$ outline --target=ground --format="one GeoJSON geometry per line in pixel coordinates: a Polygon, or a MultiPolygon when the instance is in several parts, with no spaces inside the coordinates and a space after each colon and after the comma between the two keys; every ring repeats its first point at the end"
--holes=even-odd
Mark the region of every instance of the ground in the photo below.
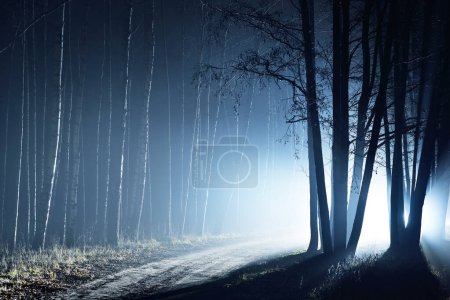
{"type": "Polygon", "coordinates": [[[121,271],[142,266],[151,262],[162,260],[169,257],[176,257],[182,254],[199,251],[208,247],[216,247],[226,242],[234,241],[236,238],[232,236],[215,236],[213,237],[188,237],[181,239],[172,239],[164,241],[126,242],[122,241],[118,248],[100,247],[90,247],[69,249],[57,246],[41,251],[33,251],[25,249],[19,249],[12,253],[5,249],[0,251],[0,299],[13,299],[46,298],[72,290],[77,286],[103,278],[121,271]]]}
{"type": "MultiPolygon", "coordinates": [[[[425,250],[426,258],[422,252],[416,255],[408,255],[400,256],[387,253],[340,259],[320,254],[315,255],[306,253],[282,257],[268,262],[262,265],[254,265],[236,271],[223,279],[201,285],[168,292],[154,296],[157,299],[450,299],[449,273],[450,251],[448,242],[440,245],[446,248],[447,257],[440,256],[442,265],[435,265],[429,262],[431,257],[434,261],[437,257],[425,250]],[[443,258],[446,262],[442,263],[443,258]]],[[[148,295],[141,294],[141,299],[147,299],[148,295]]]]}
{"type": "Polygon", "coordinates": [[[0,280],[1,298],[107,299],[166,299],[300,299],[444,299],[450,295],[449,275],[450,249],[448,243],[424,243],[423,247],[426,257],[421,255],[412,259],[399,259],[388,254],[379,253],[370,255],[364,254],[351,259],[326,256],[318,253],[307,253],[300,251],[306,247],[288,237],[264,238],[254,237],[218,237],[172,240],[162,242],[150,241],[143,243],[124,243],[117,249],[99,248],[75,249],[70,250],[58,248],[39,253],[24,251],[13,256],[3,253],[0,280]]]}

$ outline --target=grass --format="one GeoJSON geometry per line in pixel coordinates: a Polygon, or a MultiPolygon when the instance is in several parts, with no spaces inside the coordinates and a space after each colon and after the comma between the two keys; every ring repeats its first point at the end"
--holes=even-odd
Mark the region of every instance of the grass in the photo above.
{"type": "Polygon", "coordinates": [[[118,247],[89,246],[84,248],[67,248],[56,245],[48,249],[37,251],[21,248],[13,252],[6,249],[0,249],[0,299],[18,299],[43,298],[78,285],[119,271],[128,268],[140,266],[168,255],[204,246],[233,238],[229,236],[221,235],[219,236],[206,236],[202,237],[192,236],[181,238],[173,238],[163,241],[150,240],[144,241],[121,241],[118,247]]]}
{"type": "Polygon", "coordinates": [[[248,266],[231,274],[225,278],[193,287],[186,288],[154,296],[159,299],[446,299],[449,295],[445,293],[437,272],[430,268],[423,254],[413,257],[407,255],[403,258],[388,253],[341,259],[321,254],[313,255],[306,253],[299,253],[264,263],[248,266]]]}
{"type": "Polygon", "coordinates": [[[322,284],[310,294],[312,299],[446,299],[445,293],[437,272],[431,268],[422,253],[410,257],[408,253],[398,256],[388,252],[383,255],[377,256],[371,256],[361,260],[355,259],[338,264],[328,275],[322,284]]]}
{"type": "Polygon", "coordinates": [[[102,247],[68,248],[57,246],[41,251],[22,249],[12,252],[5,250],[1,251],[0,280],[0,293],[3,298],[12,298],[41,297],[105,275],[131,265],[138,265],[145,262],[149,255],[161,248],[161,244],[153,239],[144,243],[123,243],[117,248],[102,247]]]}
{"type": "MultiPolygon", "coordinates": [[[[233,272],[226,277],[194,287],[189,287],[152,296],[153,298],[188,299],[416,299],[444,299],[450,295],[448,266],[438,261],[431,264],[442,268],[431,268],[429,263],[422,253],[415,255],[394,255],[390,253],[378,254],[341,259],[316,253],[300,252],[267,261],[259,261],[233,272]]],[[[0,250],[0,299],[43,298],[92,280],[132,267],[137,267],[156,260],[219,243],[225,242],[238,237],[226,236],[191,237],[173,238],[162,241],[151,240],[142,242],[122,241],[117,248],[93,247],[67,249],[59,246],[43,251],[35,251],[20,249],[12,253],[6,250],[0,250]]],[[[446,243],[442,251],[449,249],[446,243]]],[[[145,298],[145,294],[135,296],[145,298]]]]}

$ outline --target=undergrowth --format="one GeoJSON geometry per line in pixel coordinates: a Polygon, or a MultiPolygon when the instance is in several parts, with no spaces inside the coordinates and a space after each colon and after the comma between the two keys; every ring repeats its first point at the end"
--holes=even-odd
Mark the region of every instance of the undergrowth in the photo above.
{"type": "Polygon", "coordinates": [[[436,270],[432,269],[422,253],[416,256],[410,257],[405,253],[405,257],[386,253],[382,255],[371,255],[364,257],[349,258],[332,266],[328,269],[328,273],[322,284],[315,288],[310,293],[311,299],[446,299],[444,289],[440,282],[439,275],[436,270]]]}
{"type": "Polygon", "coordinates": [[[159,258],[168,251],[183,250],[194,247],[203,246],[209,243],[232,238],[226,235],[218,236],[206,236],[202,237],[192,236],[181,238],[172,238],[162,241],[151,240],[141,241],[122,240],[117,247],[97,246],[88,246],[81,248],[69,248],[57,245],[44,250],[34,250],[23,248],[19,248],[14,251],[4,248],[0,248],[0,299],[19,299],[42,298],[73,287],[78,285],[127,268],[140,266],[159,258]]]}

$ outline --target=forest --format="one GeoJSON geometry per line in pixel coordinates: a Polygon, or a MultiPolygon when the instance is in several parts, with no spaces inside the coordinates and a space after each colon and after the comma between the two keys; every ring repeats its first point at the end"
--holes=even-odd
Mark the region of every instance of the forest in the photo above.
{"type": "Polygon", "coordinates": [[[450,3],[445,0],[114,0],[0,0],[0,298],[11,299],[145,299],[149,298],[236,299],[447,299],[450,295],[450,24],[450,3]]]}

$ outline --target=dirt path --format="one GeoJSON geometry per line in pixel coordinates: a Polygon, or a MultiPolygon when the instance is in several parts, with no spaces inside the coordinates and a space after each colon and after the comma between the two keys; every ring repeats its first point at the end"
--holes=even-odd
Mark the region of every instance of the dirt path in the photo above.
{"type": "Polygon", "coordinates": [[[197,251],[153,262],[137,268],[130,268],[109,276],[87,283],[72,291],[59,295],[54,299],[111,299],[130,296],[144,290],[150,294],[158,293],[170,290],[202,283],[222,277],[239,268],[249,263],[302,249],[302,245],[289,237],[279,237],[277,238],[253,239],[224,246],[219,246],[204,250],[197,251]]]}

